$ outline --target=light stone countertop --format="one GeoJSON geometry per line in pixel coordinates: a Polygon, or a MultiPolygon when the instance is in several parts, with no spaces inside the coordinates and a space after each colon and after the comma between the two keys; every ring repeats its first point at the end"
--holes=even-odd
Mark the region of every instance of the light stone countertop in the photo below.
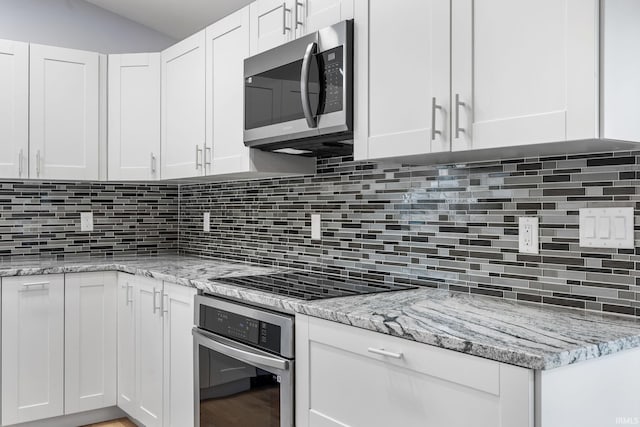
{"type": "Polygon", "coordinates": [[[300,313],[431,345],[522,367],[542,370],[556,368],[622,351],[640,346],[640,319],[565,308],[558,308],[427,288],[309,301],[275,295],[270,293],[216,282],[217,278],[272,274],[287,270],[224,260],[215,260],[176,255],[100,258],[67,258],[62,261],[51,259],[17,259],[0,261],[0,277],[47,274],[110,271],[129,273],[196,288],[205,292],[288,313],[300,313]]]}

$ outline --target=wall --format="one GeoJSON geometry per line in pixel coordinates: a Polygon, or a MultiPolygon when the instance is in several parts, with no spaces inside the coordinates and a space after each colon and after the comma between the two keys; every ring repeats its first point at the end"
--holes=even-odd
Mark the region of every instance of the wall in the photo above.
{"type": "Polygon", "coordinates": [[[70,182],[6,181],[0,183],[0,256],[92,255],[97,257],[112,255],[138,254],[145,255],[177,250],[178,224],[178,189],[176,185],[70,182]],[[94,216],[94,233],[80,232],[80,212],[92,211],[94,216]]]}
{"type": "Polygon", "coordinates": [[[337,272],[344,268],[362,273],[368,280],[399,281],[518,300],[640,315],[640,250],[589,249],[578,247],[578,209],[582,207],[639,207],[637,189],[640,177],[638,170],[640,151],[577,156],[562,156],[478,163],[461,166],[405,166],[388,163],[362,163],[340,158],[319,160],[316,176],[188,185],[180,187],[180,248],[184,253],[210,257],[221,257],[267,264],[337,272]],[[540,217],[541,255],[518,254],[517,218],[524,215],[540,217]],[[323,242],[317,243],[310,241],[310,213],[321,213],[323,218],[323,242]],[[202,233],[202,214],[211,211],[211,233],[202,233]]]}
{"type": "Polygon", "coordinates": [[[149,52],[159,51],[173,44],[175,40],[163,34],[82,0],[0,0],[0,38],[21,41],[108,53],[149,52]]]}

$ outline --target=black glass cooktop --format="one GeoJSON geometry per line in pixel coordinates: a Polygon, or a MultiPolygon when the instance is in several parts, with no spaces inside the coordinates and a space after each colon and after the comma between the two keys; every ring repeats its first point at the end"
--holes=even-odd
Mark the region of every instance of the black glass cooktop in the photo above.
{"type": "Polygon", "coordinates": [[[314,272],[300,271],[281,273],[271,275],[249,276],[229,278],[212,278],[211,281],[258,290],[283,296],[306,300],[313,300],[391,291],[412,289],[416,287],[409,284],[389,283],[381,281],[369,280],[359,277],[326,274],[314,272]]]}

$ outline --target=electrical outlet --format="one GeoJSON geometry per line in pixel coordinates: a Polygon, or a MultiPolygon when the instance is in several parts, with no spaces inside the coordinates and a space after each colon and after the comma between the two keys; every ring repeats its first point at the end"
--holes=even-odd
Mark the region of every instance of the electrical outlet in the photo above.
{"type": "Polygon", "coordinates": [[[539,254],[539,222],[537,217],[519,217],[519,253],[535,254],[539,254]]]}
{"type": "Polygon", "coordinates": [[[203,215],[203,231],[206,232],[210,232],[210,212],[205,212],[203,215]]]}
{"type": "Polygon", "coordinates": [[[93,215],[92,212],[83,212],[79,215],[81,215],[81,222],[80,224],[82,233],[83,232],[92,232],[94,229],[93,219],[93,215]]]}
{"type": "Polygon", "coordinates": [[[317,241],[321,240],[321,215],[319,214],[312,214],[311,217],[311,239],[313,240],[317,240],[317,241]]]}

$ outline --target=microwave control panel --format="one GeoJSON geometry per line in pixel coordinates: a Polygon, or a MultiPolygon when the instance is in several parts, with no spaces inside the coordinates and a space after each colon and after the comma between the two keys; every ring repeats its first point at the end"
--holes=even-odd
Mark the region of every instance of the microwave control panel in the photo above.
{"type": "Polygon", "coordinates": [[[318,54],[318,61],[321,72],[322,80],[322,89],[321,93],[322,99],[320,103],[322,111],[319,111],[319,114],[323,114],[341,111],[343,107],[344,74],[343,45],[335,48],[318,54]]]}

